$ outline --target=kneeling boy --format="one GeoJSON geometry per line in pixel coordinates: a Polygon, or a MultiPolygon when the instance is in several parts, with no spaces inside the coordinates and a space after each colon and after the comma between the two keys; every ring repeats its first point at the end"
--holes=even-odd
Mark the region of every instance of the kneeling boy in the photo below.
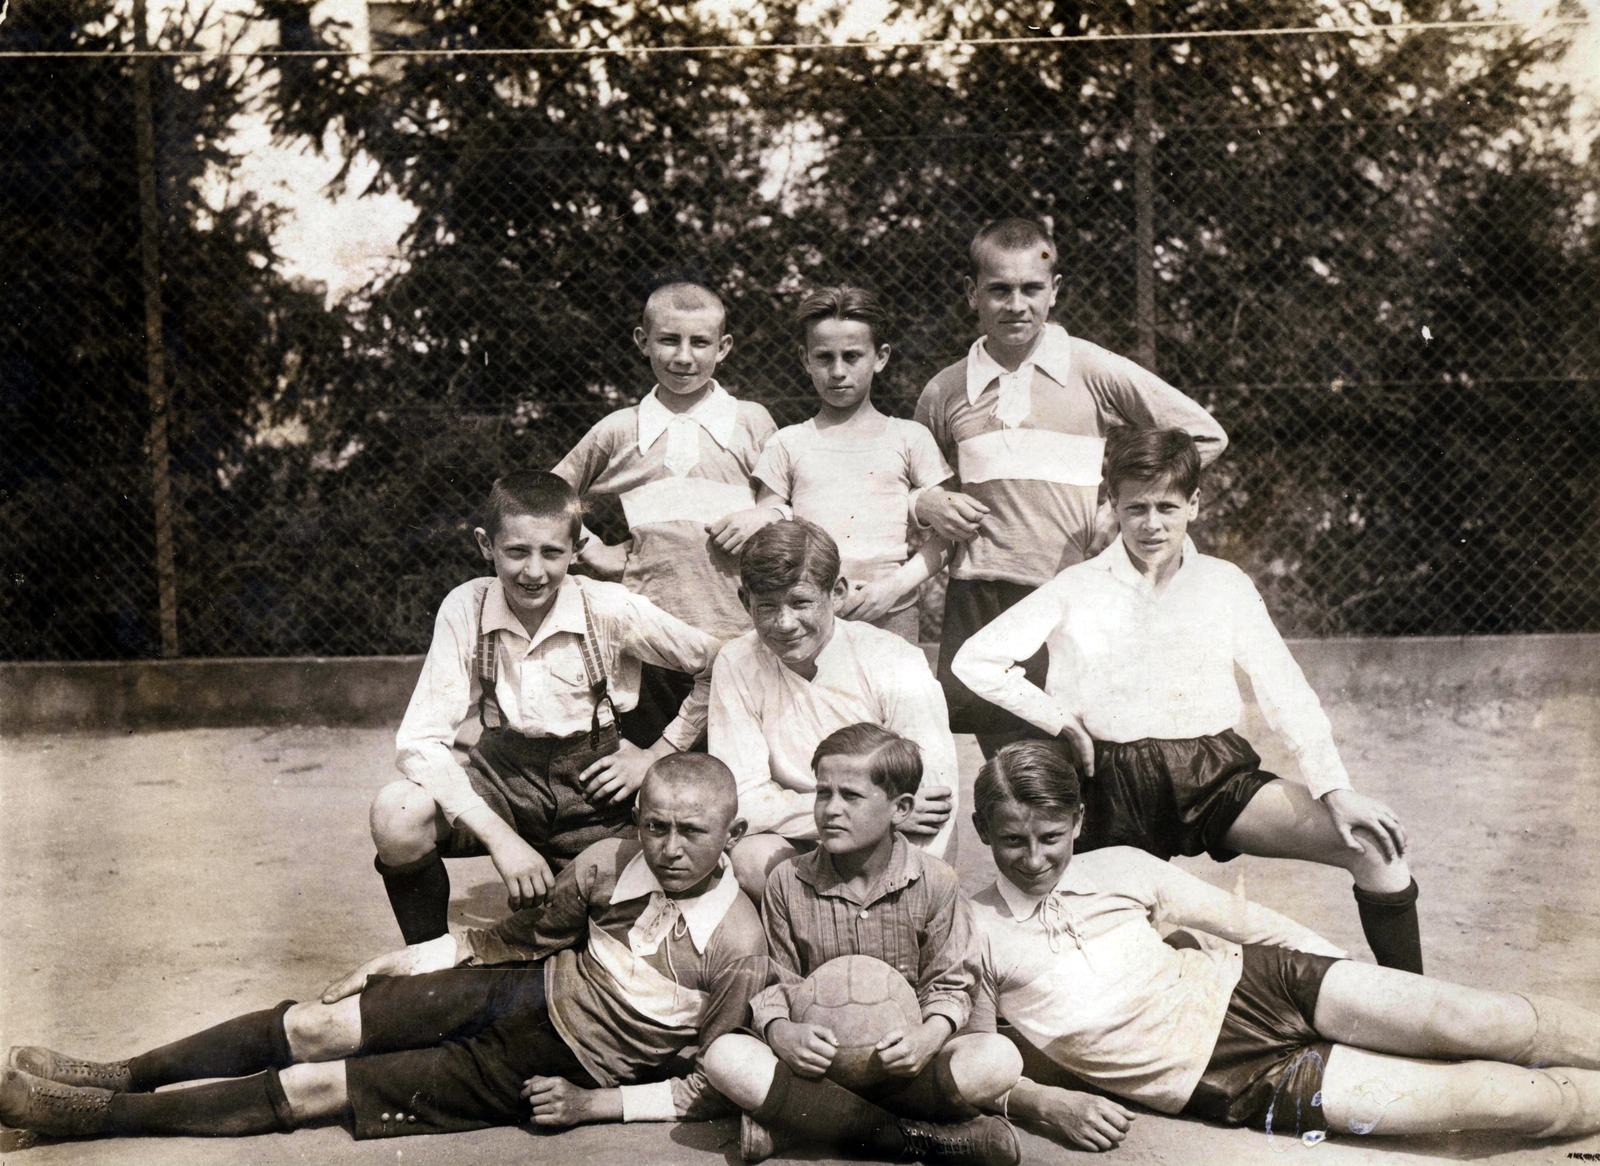
{"type": "Polygon", "coordinates": [[[839,729],[819,743],[812,761],[816,776],[815,812],[820,848],[777,867],[767,880],[763,911],[776,982],[752,1001],[753,1028],[764,1040],[737,1033],[720,1037],[705,1055],[705,1072],[714,1086],[747,1112],[741,1127],[741,1152],[746,1162],[761,1162],[781,1140],[893,1160],[1016,1166],[1021,1157],[1014,1131],[1001,1119],[979,1116],[977,1107],[991,1104],[1017,1082],[1022,1060],[1010,1043],[992,1033],[957,1036],[972,1009],[977,953],[971,910],[950,867],[909,844],[895,828],[909,816],[922,771],[917,745],[872,724],[856,724],[839,729]],[[824,1078],[838,1043],[827,1028],[790,1021],[789,992],[828,960],[852,954],[872,956],[894,966],[917,990],[924,1022],[915,1031],[887,1033],[877,1052],[890,1077],[886,1082],[856,1094],[824,1078]]]}
{"type": "Polygon", "coordinates": [[[126,1061],[89,1063],[35,1047],[14,1047],[0,1073],[0,1118],[6,1125],[64,1137],[146,1134],[243,1136],[286,1130],[320,1119],[352,1118],[356,1138],[462,1131],[528,1120],[552,1126],[602,1120],[671,1120],[714,1115],[724,1105],[698,1071],[672,1079],[669,1066],[690,1044],[702,1048],[747,1022],[749,1000],[768,980],[766,942],[755,908],[740,892],[724,854],[743,833],[732,775],[706,755],[679,755],[653,765],[639,794],[637,839],[597,842],[563,871],[547,903],[486,930],[471,930],[376,958],[328,989],[319,1003],[289,1003],[243,1016],[126,1061]],[[172,1082],[220,1077],[234,1079],[154,1093],[172,1082]],[[476,965],[542,960],[489,970],[476,965]]]}
{"type": "Polygon", "coordinates": [[[496,573],[453,589],[441,604],[429,652],[397,737],[398,766],[408,779],[387,785],[372,803],[371,826],[379,870],[406,944],[425,942],[446,933],[450,880],[441,858],[489,854],[505,883],[512,909],[530,906],[549,892],[554,875],[588,846],[604,838],[631,836],[630,803],[647,769],[657,758],[690,748],[704,730],[711,667],[721,643],[616,584],[568,577],[568,567],[581,547],[582,504],[566,482],[552,474],[524,470],[496,480],[477,542],[496,573]],[[648,749],[618,739],[617,716],[636,706],[644,663],[696,674],[695,686],[672,722],[648,749]],[[484,729],[464,768],[451,749],[462,724],[476,714],[484,729]]]}

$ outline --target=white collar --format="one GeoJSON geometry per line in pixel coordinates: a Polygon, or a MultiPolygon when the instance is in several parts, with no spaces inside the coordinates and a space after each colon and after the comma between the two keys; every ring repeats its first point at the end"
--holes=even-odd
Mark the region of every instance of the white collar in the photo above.
{"type": "Polygon", "coordinates": [[[580,582],[570,575],[563,579],[553,606],[531,640],[525,626],[508,605],[502,582],[496,577],[491,584],[483,606],[481,630],[486,633],[503,630],[530,642],[530,648],[556,632],[571,632],[581,636],[585,634],[586,628],[580,582]]]}
{"type": "Polygon", "coordinates": [[[1014,918],[1020,921],[1030,918],[1049,895],[1059,892],[1078,894],[1093,894],[1097,888],[1090,874],[1077,860],[1070,862],[1060,878],[1055,888],[1043,895],[1031,895],[1017,887],[1003,875],[996,876],[996,886],[1002,899],[1010,910],[1014,918]]]}
{"type": "Polygon", "coordinates": [[[683,414],[673,413],[659,400],[660,386],[654,386],[638,407],[638,449],[644,455],[676,417],[686,417],[696,422],[724,449],[730,448],[737,423],[738,402],[713,378],[710,392],[683,414]]]}
{"type": "MultiPolygon", "coordinates": [[[[1146,575],[1133,563],[1119,532],[1110,545],[1090,562],[1097,568],[1106,571],[1119,581],[1139,591],[1147,592],[1153,590],[1154,585],[1150,577],[1146,575]]],[[[1186,535],[1182,548],[1180,566],[1177,574],[1189,569],[1200,553],[1190,537],[1186,535]]]]}
{"type": "Polygon", "coordinates": [[[835,615],[831,635],[813,661],[816,667],[816,675],[808,681],[792,669],[757,635],[757,643],[773,669],[792,682],[810,686],[824,684],[829,677],[848,669],[854,661],[855,649],[853,638],[847,641],[848,633],[843,630],[845,625],[854,622],[835,615]]]}
{"type": "Polygon", "coordinates": [[[696,950],[702,954],[740,890],[730,862],[722,861],[721,877],[712,889],[695,898],[668,900],[658,880],[647,864],[641,850],[627,865],[619,877],[610,900],[612,905],[641,897],[660,895],[662,899],[674,904],[684,919],[696,950]]]}
{"type": "MultiPolygon", "coordinates": [[[[1071,341],[1066,329],[1058,324],[1047,322],[1041,336],[1032,353],[1019,365],[1018,372],[1031,365],[1043,372],[1059,384],[1066,385],[1071,365],[1071,341]]],[[[986,387],[1008,371],[988,353],[985,337],[980,337],[969,349],[966,374],[966,390],[969,404],[974,405],[986,387]]]]}

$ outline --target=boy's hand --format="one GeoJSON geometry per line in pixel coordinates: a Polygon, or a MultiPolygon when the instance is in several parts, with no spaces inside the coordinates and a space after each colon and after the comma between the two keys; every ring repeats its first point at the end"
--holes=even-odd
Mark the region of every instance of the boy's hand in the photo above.
{"type": "Polygon", "coordinates": [[[584,787],[586,799],[592,804],[598,804],[602,801],[619,802],[631,798],[641,785],[650,766],[662,755],[654,749],[643,749],[622,738],[617,751],[593,763],[579,775],[579,781],[584,787]]]}
{"type": "Polygon", "coordinates": [[[961,542],[969,541],[977,535],[982,519],[990,513],[989,508],[974,498],[962,493],[935,487],[926,490],[918,497],[915,510],[918,522],[931,528],[944,538],[961,542]]]}
{"type": "Polygon", "coordinates": [[[930,787],[917,790],[911,814],[899,828],[902,833],[930,837],[937,834],[945,825],[951,813],[952,791],[945,787],[930,787]]]}
{"type": "Polygon", "coordinates": [[[325,989],[320,998],[323,1004],[330,1004],[362,991],[370,977],[375,975],[412,976],[455,967],[459,959],[455,936],[447,934],[433,939],[374,957],[325,989]]]}
{"type": "Polygon", "coordinates": [[[588,1122],[621,1121],[623,1115],[620,1089],[589,1090],[577,1086],[564,1078],[533,1076],[526,1081],[520,1094],[532,1104],[532,1122],[537,1125],[564,1127],[588,1122]]]}
{"type": "Polygon", "coordinates": [[[838,1040],[831,1030],[823,1026],[797,1023],[780,1018],[768,1025],[765,1034],[768,1043],[778,1057],[797,1075],[810,1078],[819,1078],[827,1072],[837,1052],[838,1040]]]}
{"type": "Polygon", "coordinates": [[[901,596],[893,585],[892,578],[888,577],[869,583],[853,583],[838,613],[841,618],[866,622],[873,622],[887,615],[901,596]]]}
{"type": "Polygon", "coordinates": [[[721,549],[731,555],[740,554],[748,540],[764,527],[783,518],[781,513],[771,507],[758,506],[728,515],[704,528],[721,549]]]}
{"type": "Polygon", "coordinates": [[[894,1076],[913,1077],[920,1073],[939,1051],[954,1032],[947,1018],[936,1016],[924,1021],[922,1025],[908,1034],[898,1030],[890,1032],[876,1046],[879,1058],[887,1072],[894,1076]]]}
{"type": "Polygon", "coordinates": [[[1353,834],[1356,829],[1364,830],[1375,838],[1387,861],[1391,862],[1405,853],[1408,837],[1393,811],[1383,803],[1344,787],[1330,791],[1320,798],[1331,814],[1335,826],[1348,848],[1358,852],[1365,851],[1365,845],[1353,834]]]}
{"type": "Polygon", "coordinates": [[[490,851],[490,856],[508,891],[508,907],[514,911],[534,906],[545,898],[553,887],[555,878],[546,860],[530,845],[508,827],[502,836],[492,843],[484,840],[490,851]]]}
{"type": "Polygon", "coordinates": [[[620,581],[624,574],[631,547],[630,543],[625,542],[610,546],[602,544],[596,536],[578,555],[579,560],[595,578],[612,581],[620,581]]]}
{"type": "MultiPolygon", "coordinates": [[[[1036,1106],[1037,1119],[1058,1130],[1071,1145],[1091,1151],[1104,1151],[1116,1148],[1126,1136],[1136,1115],[1112,1099],[1092,1094],[1059,1088],[1033,1085],[1042,1094],[1036,1106]]],[[[1016,1105],[1017,1096],[1013,1093],[1013,1113],[1022,1108],[1016,1105]]]]}
{"type": "Polygon", "coordinates": [[[1063,713],[1066,723],[1057,735],[1058,739],[1069,742],[1076,754],[1080,769],[1084,777],[1092,777],[1094,773],[1094,743],[1081,721],[1072,713],[1063,713]]]}

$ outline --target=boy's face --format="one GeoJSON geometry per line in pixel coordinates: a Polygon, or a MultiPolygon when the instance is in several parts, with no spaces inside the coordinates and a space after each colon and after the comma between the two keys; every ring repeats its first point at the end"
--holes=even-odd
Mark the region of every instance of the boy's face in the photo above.
{"type": "Polygon", "coordinates": [[[1082,829],[1082,812],[1066,817],[1007,799],[991,809],[986,823],[975,813],[972,818],[981,841],[990,848],[999,873],[1019,889],[1030,895],[1043,895],[1054,889],[1071,861],[1074,841],[1082,829]]]}
{"type": "Polygon", "coordinates": [[[1126,480],[1116,483],[1112,499],[1121,527],[1121,538],[1130,557],[1150,570],[1158,571],[1181,554],[1188,527],[1198,514],[1198,491],[1186,497],[1165,479],[1144,482],[1126,480]]]}
{"type": "Polygon", "coordinates": [[[1040,336],[1057,297],[1061,276],[1052,271],[1049,256],[1035,249],[1010,251],[983,246],[980,250],[976,276],[965,279],[969,304],[977,313],[980,329],[991,347],[1010,353],[1026,353],[1040,336]]]}
{"type": "Polygon", "coordinates": [[[914,802],[912,794],[893,796],[872,781],[867,758],[836,755],[824,758],[817,769],[814,815],[821,847],[831,854],[849,854],[871,849],[909,816],[914,802]]]}
{"type": "Polygon", "coordinates": [[[826,405],[839,410],[852,409],[869,395],[875,374],[885,368],[890,352],[888,344],[874,346],[871,326],[861,321],[822,318],[807,325],[807,342],[802,347],[802,359],[816,390],[826,405]]]}
{"type": "Polygon", "coordinates": [[[497,534],[491,539],[483,527],[474,532],[484,559],[492,562],[510,608],[531,631],[541,622],[553,603],[579,546],[572,540],[569,519],[564,516],[542,517],[526,514],[505,515],[497,534]]]}
{"type": "Polygon", "coordinates": [[[751,593],[741,588],[740,597],[750,614],[759,638],[790,669],[811,666],[833,635],[835,614],[846,595],[847,584],[841,577],[830,591],[825,592],[809,580],[803,579],[787,589],[751,593]]]}
{"type": "Polygon", "coordinates": [[[655,305],[646,313],[645,326],[634,330],[635,343],[650,362],[653,374],[664,391],[681,396],[693,395],[704,389],[714,374],[717,365],[731,351],[732,337],[723,333],[724,314],[715,308],[679,309],[668,304],[655,305]]]}
{"type": "Polygon", "coordinates": [[[645,861],[669,897],[699,894],[716,870],[720,858],[744,835],[746,823],[718,802],[715,792],[686,781],[652,781],[647,777],[639,795],[635,815],[645,861]]]}

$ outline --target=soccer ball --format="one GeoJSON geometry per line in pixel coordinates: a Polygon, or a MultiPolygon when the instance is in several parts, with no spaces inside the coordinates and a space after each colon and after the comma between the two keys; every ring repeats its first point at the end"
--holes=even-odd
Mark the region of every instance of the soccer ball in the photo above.
{"type": "Polygon", "coordinates": [[[790,1020],[827,1027],[838,1039],[839,1047],[826,1076],[852,1090],[876,1084],[888,1076],[876,1053],[875,1045],[896,1028],[907,1035],[921,1025],[921,1011],[916,992],[903,975],[882,960],[862,955],[844,955],[819,967],[791,996],[790,1020]]]}

